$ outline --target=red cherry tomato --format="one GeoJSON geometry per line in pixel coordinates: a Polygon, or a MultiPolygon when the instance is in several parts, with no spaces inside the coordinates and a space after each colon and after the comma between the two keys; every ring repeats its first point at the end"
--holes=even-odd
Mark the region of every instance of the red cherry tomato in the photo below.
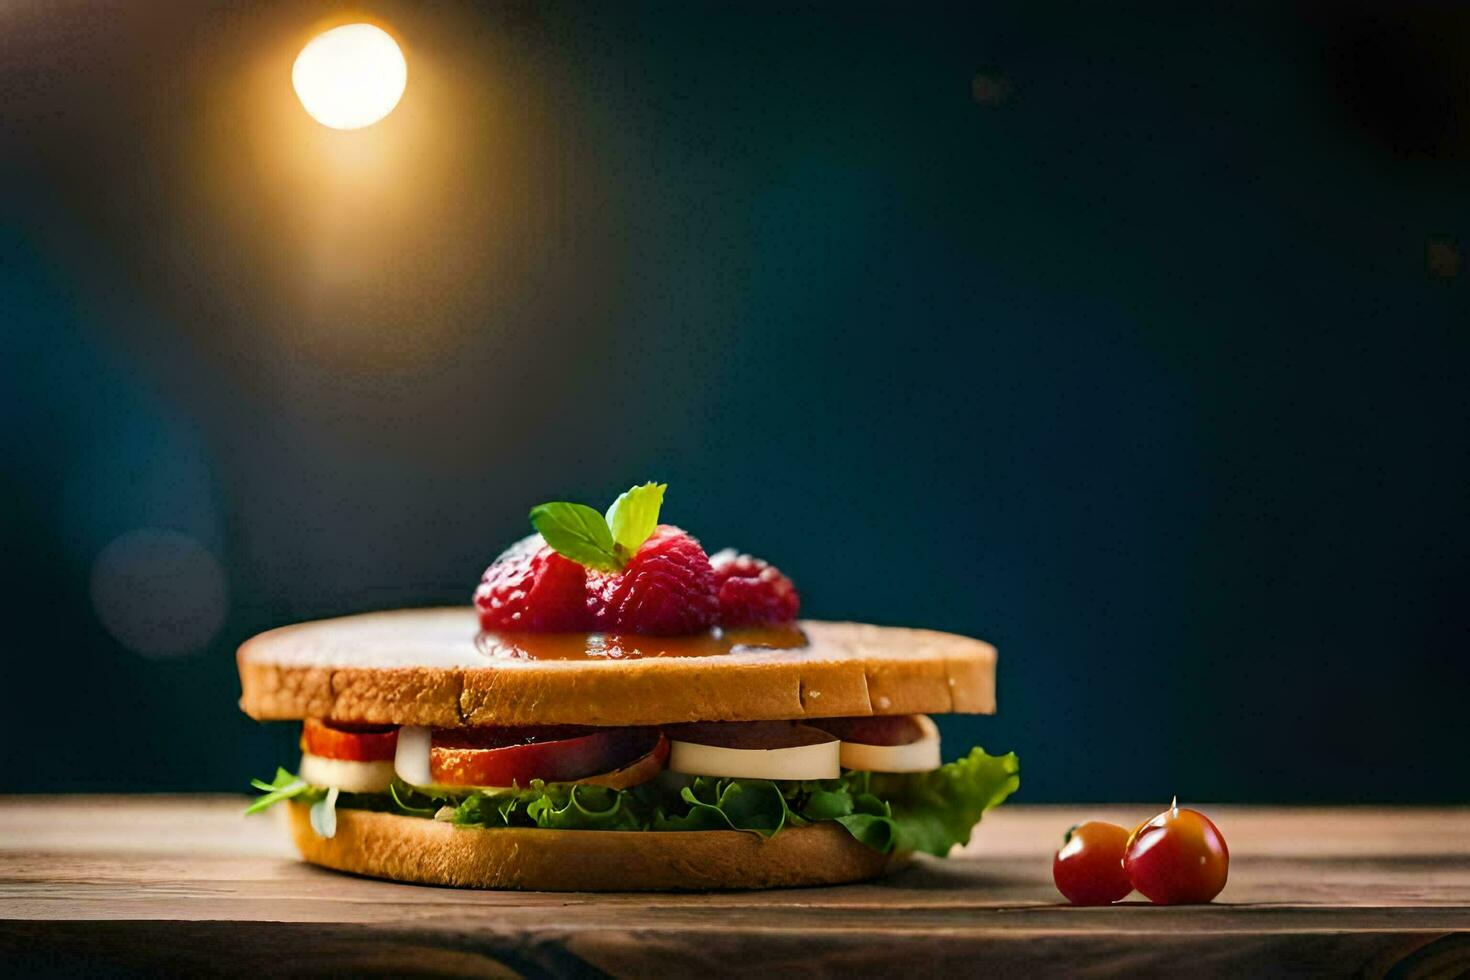
{"type": "Polygon", "coordinates": [[[1053,875],[1056,887],[1069,902],[1075,905],[1105,905],[1120,901],[1134,889],[1122,867],[1129,832],[1123,827],[1105,822],[1089,821],[1071,829],[1054,858],[1053,875]]]}
{"type": "Polygon", "coordinates": [[[537,728],[502,728],[436,729],[431,736],[430,771],[434,782],[445,785],[505,787],[528,784],[533,778],[553,782],[567,782],[617,770],[656,750],[659,736],[655,730],[630,728],[595,728],[571,726],[544,726],[537,728]]]}
{"type": "Polygon", "coordinates": [[[398,730],[396,726],[342,723],[313,718],[304,720],[300,744],[303,751],[316,756],[339,760],[367,762],[393,760],[395,755],[398,730]]]}
{"type": "Polygon", "coordinates": [[[1134,829],[1127,843],[1124,865],[1133,886],[1153,903],[1164,905],[1209,903],[1223,890],[1228,876],[1229,852],[1223,836],[1215,825],[1200,812],[1175,806],[1134,829]]]}

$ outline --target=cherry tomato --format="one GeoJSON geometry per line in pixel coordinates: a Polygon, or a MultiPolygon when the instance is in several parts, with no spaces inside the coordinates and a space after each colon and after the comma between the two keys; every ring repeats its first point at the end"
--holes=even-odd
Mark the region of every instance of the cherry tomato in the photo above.
{"type": "Polygon", "coordinates": [[[446,785],[499,787],[528,784],[533,778],[553,782],[568,782],[619,769],[657,749],[658,733],[648,729],[563,726],[544,726],[537,728],[503,728],[437,729],[433,732],[430,751],[430,772],[434,782],[446,785]]]}
{"type": "Polygon", "coordinates": [[[1128,839],[1124,865],[1133,886],[1153,903],[1163,905],[1209,903],[1223,890],[1228,876],[1229,853],[1225,840],[1216,826],[1204,815],[1195,810],[1178,808],[1177,804],[1136,828],[1128,839]]]}
{"type": "Polygon", "coordinates": [[[1064,897],[1073,905],[1105,905],[1120,901],[1134,889],[1122,865],[1129,832],[1121,826],[1099,821],[1089,821],[1071,829],[1066,836],[1063,845],[1054,857],[1053,874],[1055,884],[1064,897]]]}
{"type": "Polygon", "coordinates": [[[313,718],[304,720],[300,745],[303,751],[316,756],[339,760],[364,762],[393,760],[395,753],[398,731],[397,726],[342,723],[313,718]]]}

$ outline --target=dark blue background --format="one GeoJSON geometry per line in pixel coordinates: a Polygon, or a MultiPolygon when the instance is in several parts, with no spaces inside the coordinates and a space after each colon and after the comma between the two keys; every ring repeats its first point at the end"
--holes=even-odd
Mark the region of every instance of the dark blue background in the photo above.
{"type": "MultiPolygon", "coordinates": [[[[247,87],[262,50],[290,56],[329,4],[275,3],[244,10],[158,3],[105,14],[13,7],[0,98],[0,277],[8,636],[0,706],[11,729],[3,789],[233,789],[289,757],[291,738],[240,716],[232,649],[255,631],[306,617],[466,599],[486,561],[525,530],[525,509],[553,497],[602,504],[649,477],[670,483],[665,515],[716,548],[731,544],[767,556],[794,577],[809,616],[928,626],[986,637],[1001,649],[999,716],[944,721],[951,755],[971,740],[1023,757],[1023,800],[1467,801],[1467,547],[1470,543],[1470,321],[1461,249],[1470,231],[1470,19],[1447,6],[1259,5],[1213,9],[944,6],[367,5],[404,43],[411,69],[404,105],[367,136],[319,132],[296,108],[277,125],[254,114],[263,97],[290,99],[276,61],[247,87]],[[223,571],[222,621],[194,650],[161,657],[129,648],[106,623],[105,547],[140,527],[179,531],[223,571]],[[398,140],[393,182],[361,190],[338,220],[301,217],[350,181],[292,156],[358,147],[369,156],[398,140]]],[[[166,550],[128,558],[155,627],[199,584],[193,565],[166,550]]]]}

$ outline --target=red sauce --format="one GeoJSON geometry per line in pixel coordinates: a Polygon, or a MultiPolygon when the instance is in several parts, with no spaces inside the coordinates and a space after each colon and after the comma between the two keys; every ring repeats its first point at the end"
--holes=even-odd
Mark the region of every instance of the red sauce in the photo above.
{"type": "Polygon", "coordinates": [[[659,657],[696,657],[724,655],[737,648],[774,649],[783,650],[805,647],[809,641],[796,625],[721,630],[717,628],[701,634],[662,637],[631,634],[571,633],[482,632],[475,641],[480,652],[492,658],[539,661],[554,660],[620,660],[659,657]]]}

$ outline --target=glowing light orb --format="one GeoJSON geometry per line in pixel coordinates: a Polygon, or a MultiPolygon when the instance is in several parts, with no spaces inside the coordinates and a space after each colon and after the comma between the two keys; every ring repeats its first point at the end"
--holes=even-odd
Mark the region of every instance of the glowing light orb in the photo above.
{"type": "Polygon", "coordinates": [[[366,127],[383,119],[395,108],[404,93],[407,75],[406,62],[397,44],[391,36],[377,26],[360,23],[334,28],[312,39],[299,53],[292,70],[293,87],[307,112],[319,122],[334,129],[349,130],[366,127]]]}

